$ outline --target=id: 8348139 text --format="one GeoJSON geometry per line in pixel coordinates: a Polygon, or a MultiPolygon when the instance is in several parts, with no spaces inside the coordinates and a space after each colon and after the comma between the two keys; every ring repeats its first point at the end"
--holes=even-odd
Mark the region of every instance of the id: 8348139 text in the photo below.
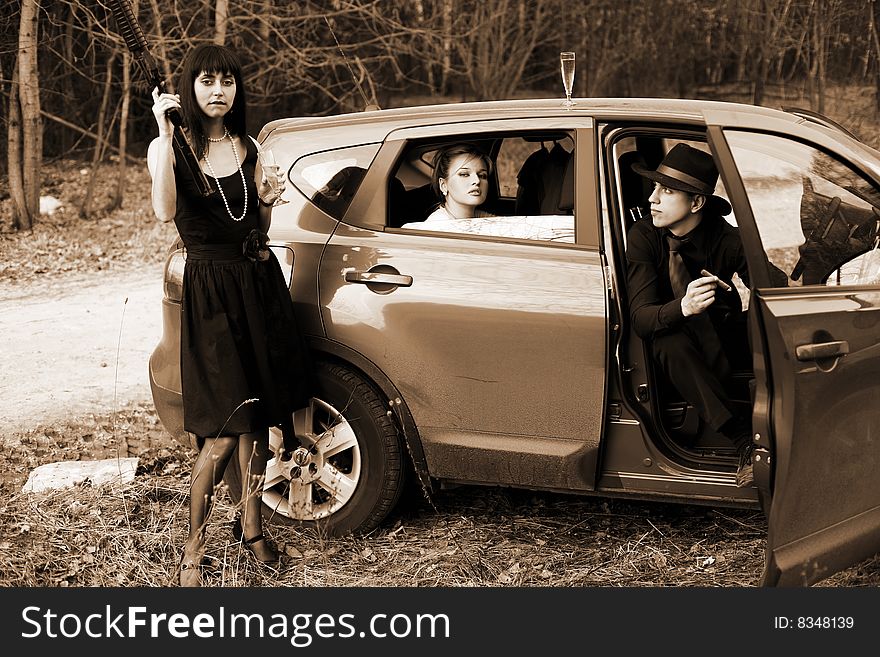
{"type": "Polygon", "coordinates": [[[853,616],[799,616],[795,617],[781,616],[775,616],[773,620],[773,629],[853,629],[855,624],[853,616]]]}

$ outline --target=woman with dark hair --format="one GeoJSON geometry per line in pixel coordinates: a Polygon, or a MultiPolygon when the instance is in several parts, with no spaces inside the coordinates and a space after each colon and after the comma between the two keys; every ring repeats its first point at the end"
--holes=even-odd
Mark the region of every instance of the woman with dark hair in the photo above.
{"type": "Polygon", "coordinates": [[[459,232],[478,232],[479,226],[471,220],[477,218],[492,217],[493,215],[478,208],[487,200],[492,162],[486,154],[472,144],[454,144],[437,150],[434,157],[431,186],[434,192],[441,200],[435,210],[423,221],[402,224],[402,228],[459,232]]]}
{"type": "Polygon", "coordinates": [[[226,47],[210,44],[196,47],[185,57],[178,95],[154,92],[153,112],[160,133],[148,149],[148,165],[152,178],[152,205],[159,220],[174,221],[187,252],[181,306],[181,376],[185,430],[196,436],[199,452],[193,468],[190,487],[190,527],[179,570],[180,586],[200,586],[205,547],[205,527],[217,486],[236,449],[243,487],[241,517],[233,526],[233,533],[260,562],[275,563],[279,557],[263,535],[261,509],[262,484],[269,452],[268,428],[290,423],[292,412],[307,405],[311,374],[280,265],[266,245],[272,206],[283,191],[283,179],[277,179],[277,171],[264,171],[257,165],[259,145],[247,133],[245,91],[238,57],[226,47]],[[215,190],[205,198],[184,165],[172,139],[174,127],[165,113],[174,108],[180,109],[201,168],[215,190]]]}
{"type": "Polygon", "coordinates": [[[457,144],[441,149],[435,154],[432,176],[432,189],[442,200],[438,208],[427,218],[426,223],[434,220],[461,219],[492,215],[478,209],[486,200],[488,192],[488,178],[491,171],[491,159],[477,147],[467,144],[457,144]]]}

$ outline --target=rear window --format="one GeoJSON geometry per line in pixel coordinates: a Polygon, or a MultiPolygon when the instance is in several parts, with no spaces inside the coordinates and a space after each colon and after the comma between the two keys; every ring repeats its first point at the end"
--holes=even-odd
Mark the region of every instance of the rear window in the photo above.
{"type": "Polygon", "coordinates": [[[342,219],[372,161],[379,149],[380,143],[375,143],[324,151],[304,156],[298,159],[291,169],[289,177],[294,186],[320,209],[337,219],[342,219]]]}

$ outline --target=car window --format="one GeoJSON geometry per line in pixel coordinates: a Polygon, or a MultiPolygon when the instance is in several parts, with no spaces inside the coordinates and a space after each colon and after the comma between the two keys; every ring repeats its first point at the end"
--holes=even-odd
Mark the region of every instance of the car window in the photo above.
{"type": "Polygon", "coordinates": [[[337,219],[342,219],[372,161],[379,149],[380,144],[368,144],[309,154],[300,158],[292,166],[289,177],[294,186],[313,203],[327,213],[337,219]]]}
{"type": "MultiPolygon", "coordinates": [[[[478,144],[481,150],[489,155],[492,163],[486,199],[479,207],[477,216],[470,218],[442,217],[436,213],[442,201],[431,188],[433,155],[445,144],[431,144],[430,150],[419,144],[412,144],[412,155],[404,154],[389,189],[389,225],[405,229],[552,242],[574,242],[574,139],[566,133],[558,131],[541,135],[525,133],[521,135],[481,135],[478,144]]],[[[470,135],[450,139],[448,143],[478,143],[470,135]]]]}
{"type": "Polygon", "coordinates": [[[880,191],[862,175],[836,158],[810,145],[774,135],[732,131],[726,134],[747,193],[765,251],[770,262],[788,275],[790,285],[867,285],[880,283],[880,274],[877,270],[878,257],[871,252],[877,249],[880,232],[880,191]]]}

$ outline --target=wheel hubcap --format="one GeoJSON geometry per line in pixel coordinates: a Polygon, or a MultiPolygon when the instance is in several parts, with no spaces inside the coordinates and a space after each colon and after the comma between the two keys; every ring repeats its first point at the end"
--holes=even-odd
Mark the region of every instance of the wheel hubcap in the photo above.
{"type": "Polygon", "coordinates": [[[263,502],[276,513],[297,520],[313,520],[325,518],[341,509],[353,496],[361,476],[361,452],[355,432],[342,413],[324,401],[313,398],[308,407],[298,410],[294,415],[294,433],[299,445],[289,457],[283,453],[283,440],[280,432],[273,428],[270,438],[270,448],[273,454],[267,465],[263,496],[263,502]]]}

